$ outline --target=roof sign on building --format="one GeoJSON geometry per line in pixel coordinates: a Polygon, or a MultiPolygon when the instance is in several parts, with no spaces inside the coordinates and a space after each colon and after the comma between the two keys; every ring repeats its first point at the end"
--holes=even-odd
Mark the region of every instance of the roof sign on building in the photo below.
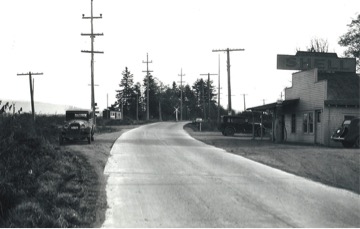
{"type": "Polygon", "coordinates": [[[336,53],[325,53],[307,52],[303,52],[299,51],[294,55],[277,55],[277,69],[292,70],[307,70],[311,69],[316,68],[320,71],[333,72],[356,72],[356,58],[338,58],[336,53]]]}

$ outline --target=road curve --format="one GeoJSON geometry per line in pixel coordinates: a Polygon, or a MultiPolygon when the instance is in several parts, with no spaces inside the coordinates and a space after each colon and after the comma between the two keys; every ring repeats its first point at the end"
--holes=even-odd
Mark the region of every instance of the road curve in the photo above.
{"type": "Polygon", "coordinates": [[[105,168],[105,173],[108,177],[106,189],[108,206],[106,217],[103,227],[360,227],[360,196],[351,192],[330,187],[298,177],[207,145],[194,139],[183,130],[184,123],[178,122],[164,122],[142,126],[124,133],[115,143],[105,168]]]}

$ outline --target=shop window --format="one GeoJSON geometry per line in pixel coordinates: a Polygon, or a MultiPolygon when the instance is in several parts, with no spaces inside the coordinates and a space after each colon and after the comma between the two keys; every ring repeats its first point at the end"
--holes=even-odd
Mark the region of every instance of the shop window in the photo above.
{"type": "Polygon", "coordinates": [[[303,132],[306,133],[313,133],[314,131],[314,113],[312,112],[308,112],[310,113],[305,113],[303,116],[303,132]]]}
{"type": "Polygon", "coordinates": [[[308,132],[308,115],[306,112],[303,116],[303,132],[306,133],[308,132]]]}
{"type": "Polygon", "coordinates": [[[313,114],[311,111],[308,115],[309,121],[308,119],[309,126],[308,130],[309,128],[309,133],[313,133],[314,131],[314,121],[313,114]]]}
{"type": "Polygon", "coordinates": [[[291,133],[295,133],[296,131],[296,115],[294,114],[292,114],[291,119],[291,133]]]}

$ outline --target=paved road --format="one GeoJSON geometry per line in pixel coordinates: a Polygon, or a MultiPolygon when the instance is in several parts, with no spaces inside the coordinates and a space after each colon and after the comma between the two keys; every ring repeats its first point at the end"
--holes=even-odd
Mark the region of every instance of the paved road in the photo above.
{"type": "Polygon", "coordinates": [[[182,127],[185,123],[155,123],[131,130],[122,135],[116,142],[111,151],[111,155],[105,168],[105,172],[108,176],[108,181],[106,189],[109,208],[106,213],[106,219],[102,227],[360,227],[360,196],[347,191],[333,188],[298,177],[263,165],[205,144],[195,140],[186,133],[182,127]]]}

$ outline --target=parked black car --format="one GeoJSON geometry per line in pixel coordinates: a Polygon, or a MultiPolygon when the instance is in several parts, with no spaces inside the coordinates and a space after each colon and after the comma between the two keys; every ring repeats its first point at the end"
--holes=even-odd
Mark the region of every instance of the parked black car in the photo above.
{"type": "Polygon", "coordinates": [[[66,120],[64,124],[61,129],[59,136],[59,143],[61,146],[64,142],[64,140],[82,140],[86,139],[89,145],[93,140],[94,142],[94,138],[95,124],[92,116],[92,111],[90,110],[79,109],[73,110],[66,110],[66,120]]]}
{"type": "MultiPolygon", "coordinates": [[[[236,133],[252,133],[253,129],[253,123],[249,122],[247,118],[239,116],[232,116],[226,115],[221,117],[221,121],[219,125],[218,126],[219,131],[221,131],[224,136],[232,136],[236,133]]],[[[264,136],[266,132],[266,128],[262,127],[261,123],[254,123],[254,129],[255,133],[257,136],[261,136],[261,129],[263,130],[262,135],[264,136]]]]}
{"type": "Polygon", "coordinates": [[[332,140],[339,142],[341,142],[343,146],[347,148],[351,148],[355,146],[357,148],[359,148],[359,135],[360,129],[359,122],[360,118],[355,118],[351,120],[345,120],[342,124],[342,126],[335,131],[331,137],[332,140]]]}

